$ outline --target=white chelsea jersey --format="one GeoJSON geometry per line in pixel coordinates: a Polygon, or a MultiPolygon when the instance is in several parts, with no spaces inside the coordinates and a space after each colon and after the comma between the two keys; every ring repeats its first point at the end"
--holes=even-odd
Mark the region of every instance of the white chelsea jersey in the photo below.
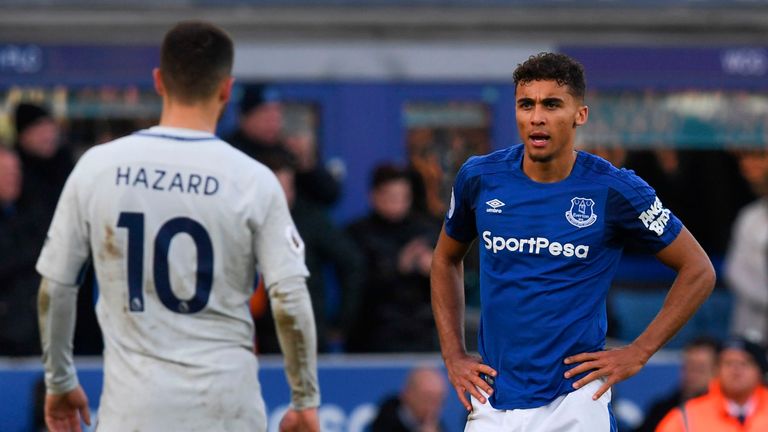
{"type": "MultiPolygon", "coordinates": [[[[253,326],[248,306],[257,267],[267,287],[284,278],[309,275],[304,263],[304,247],[291,218],[281,187],[270,170],[209,133],[176,128],[154,127],[88,150],[81,158],[65,185],[36,269],[44,276],[60,283],[73,284],[91,257],[99,287],[97,315],[105,340],[105,382],[99,414],[99,429],[120,430],[129,425],[140,430],[161,430],[206,430],[205,417],[227,418],[230,409],[250,417],[249,411],[263,411],[253,352],[253,326]],[[146,412],[143,419],[123,419],[120,412],[146,412]]],[[[233,423],[227,430],[248,430],[254,425],[233,423]]]]}

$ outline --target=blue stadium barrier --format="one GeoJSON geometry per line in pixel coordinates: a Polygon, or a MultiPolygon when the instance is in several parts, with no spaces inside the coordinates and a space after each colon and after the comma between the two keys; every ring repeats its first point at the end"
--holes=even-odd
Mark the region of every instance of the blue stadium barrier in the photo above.
{"type": "MultiPolygon", "coordinates": [[[[667,294],[667,289],[660,287],[656,289],[638,289],[614,287],[609,294],[609,309],[617,328],[611,333],[617,338],[624,341],[632,341],[641,333],[656,315],[660,309],[667,294]]],[[[718,289],[712,293],[710,297],[693,317],[667,345],[668,348],[680,348],[688,341],[698,336],[707,335],[721,340],[727,338],[731,314],[732,298],[730,291],[718,289]]]]}
{"type": "MultiPolygon", "coordinates": [[[[382,399],[399,391],[409,370],[415,366],[427,364],[441,366],[442,362],[437,355],[394,355],[390,356],[324,356],[319,361],[319,375],[323,404],[320,410],[321,427],[324,432],[363,432],[375,416],[377,405],[382,399]]],[[[644,411],[653,400],[672,391],[678,380],[679,356],[675,353],[660,353],[655,356],[639,374],[613,388],[613,405],[620,423],[627,427],[635,426],[642,420],[644,411]]],[[[0,394],[0,432],[26,432],[32,430],[34,386],[43,376],[38,359],[13,360],[0,360],[0,387],[4,389],[0,394]]],[[[279,420],[288,403],[289,394],[283,373],[282,361],[275,357],[265,357],[261,359],[260,376],[269,418],[269,432],[276,432],[279,420]]],[[[102,367],[100,359],[77,359],[80,381],[89,397],[92,415],[98,415],[98,404],[102,383],[102,367]]],[[[466,413],[451,388],[446,399],[441,419],[449,432],[458,432],[463,430],[466,413]]]]}

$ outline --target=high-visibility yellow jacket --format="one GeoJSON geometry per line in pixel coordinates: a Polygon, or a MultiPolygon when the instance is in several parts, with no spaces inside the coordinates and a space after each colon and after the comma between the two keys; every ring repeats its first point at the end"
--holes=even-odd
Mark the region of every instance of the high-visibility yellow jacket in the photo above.
{"type": "Polygon", "coordinates": [[[656,432],[768,432],[768,389],[761,385],[754,393],[756,404],[754,411],[742,424],[727,412],[727,401],[722,393],[719,381],[713,380],[707,394],[690,400],[681,407],[673,410],[665,417],[657,427],[656,432]]]}

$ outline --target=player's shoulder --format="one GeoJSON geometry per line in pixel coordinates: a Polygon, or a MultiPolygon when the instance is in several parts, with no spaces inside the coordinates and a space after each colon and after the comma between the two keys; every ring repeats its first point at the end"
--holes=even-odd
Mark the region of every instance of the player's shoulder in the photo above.
{"type": "Polygon", "coordinates": [[[615,167],[613,164],[599,156],[580,150],[578,159],[585,177],[590,181],[599,183],[624,195],[634,195],[640,193],[645,193],[652,189],[647,182],[646,182],[631,169],[615,167]]]}
{"type": "Polygon", "coordinates": [[[261,162],[253,158],[224,140],[220,140],[222,145],[221,150],[229,159],[235,175],[240,175],[244,177],[256,177],[260,179],[266,178],[271,179],[276,179],[273,171],[261,162]]]}
{"type": "Polygon", "coordinates": [[[519,144],[492,152],[484,155],[472,156],[464,163],[461,170],[466,178],[473,177],[485,174],[490,174],[501,171],[506,171],[519,169],[523,150],[523,145],[519,144]]]}
{"type": "Polygon", "coordinates": [[[83,165],[83,169],[97,169],[102,165],[111,165],[116,160],[128,161],[137,159],[146,160],[147,156],[153,154],[156,148],[164,148],[163,156],[156,156],[157,160],[168,162],[175,162],[167,160],[168,150],[179,148],[179,152],[171,151],[178,156],[177,160],[193,160],[198,162],[203,161],[221,167],[225,167],[229,178],[242,180],[241,184],[250,184],[272,178],[274,175],[270,169],[220,138],[211,134],[205,136],[190,134],[174,134],[175,129],[156,127],[137,131],[129,135],[93,147],[84,153],[78,164],[83,165]]]}
{"type": "Polygon", "coordinates": [[[151,128],[137,131],[123,140],[117,140],[111,144],[121,148],[136,147],[137,151],[146,151],[148,147],[158,144],[163,144],[188,150],[188,157],[225,167],[229,175],[234,178],[241,177],[262,176],[271,174],[271,170],[218,136],[205,132],[180,128],[155,126],[151,128]],[[145,146],[137,145],[140,143],[145,146]]]}

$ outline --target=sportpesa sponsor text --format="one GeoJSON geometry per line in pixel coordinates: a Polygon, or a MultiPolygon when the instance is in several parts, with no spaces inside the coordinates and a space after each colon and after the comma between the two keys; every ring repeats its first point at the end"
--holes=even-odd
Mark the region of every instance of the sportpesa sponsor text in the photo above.
{"type": "Polygon", "coordinates": [[[589,246],[585,245],[575,245],[571,243],[567,243],[553,242],[544,237],[516,238],[509,238],[498,236],[494,236],[489,230],[482,233],[485,248],[491,251],[495,254],[501,251],[515,252],[539,255],[543,252],[548,253],[553,256],[557,256],[574,257],[582,259],[587,258],[589,251],[589,246]]]}

